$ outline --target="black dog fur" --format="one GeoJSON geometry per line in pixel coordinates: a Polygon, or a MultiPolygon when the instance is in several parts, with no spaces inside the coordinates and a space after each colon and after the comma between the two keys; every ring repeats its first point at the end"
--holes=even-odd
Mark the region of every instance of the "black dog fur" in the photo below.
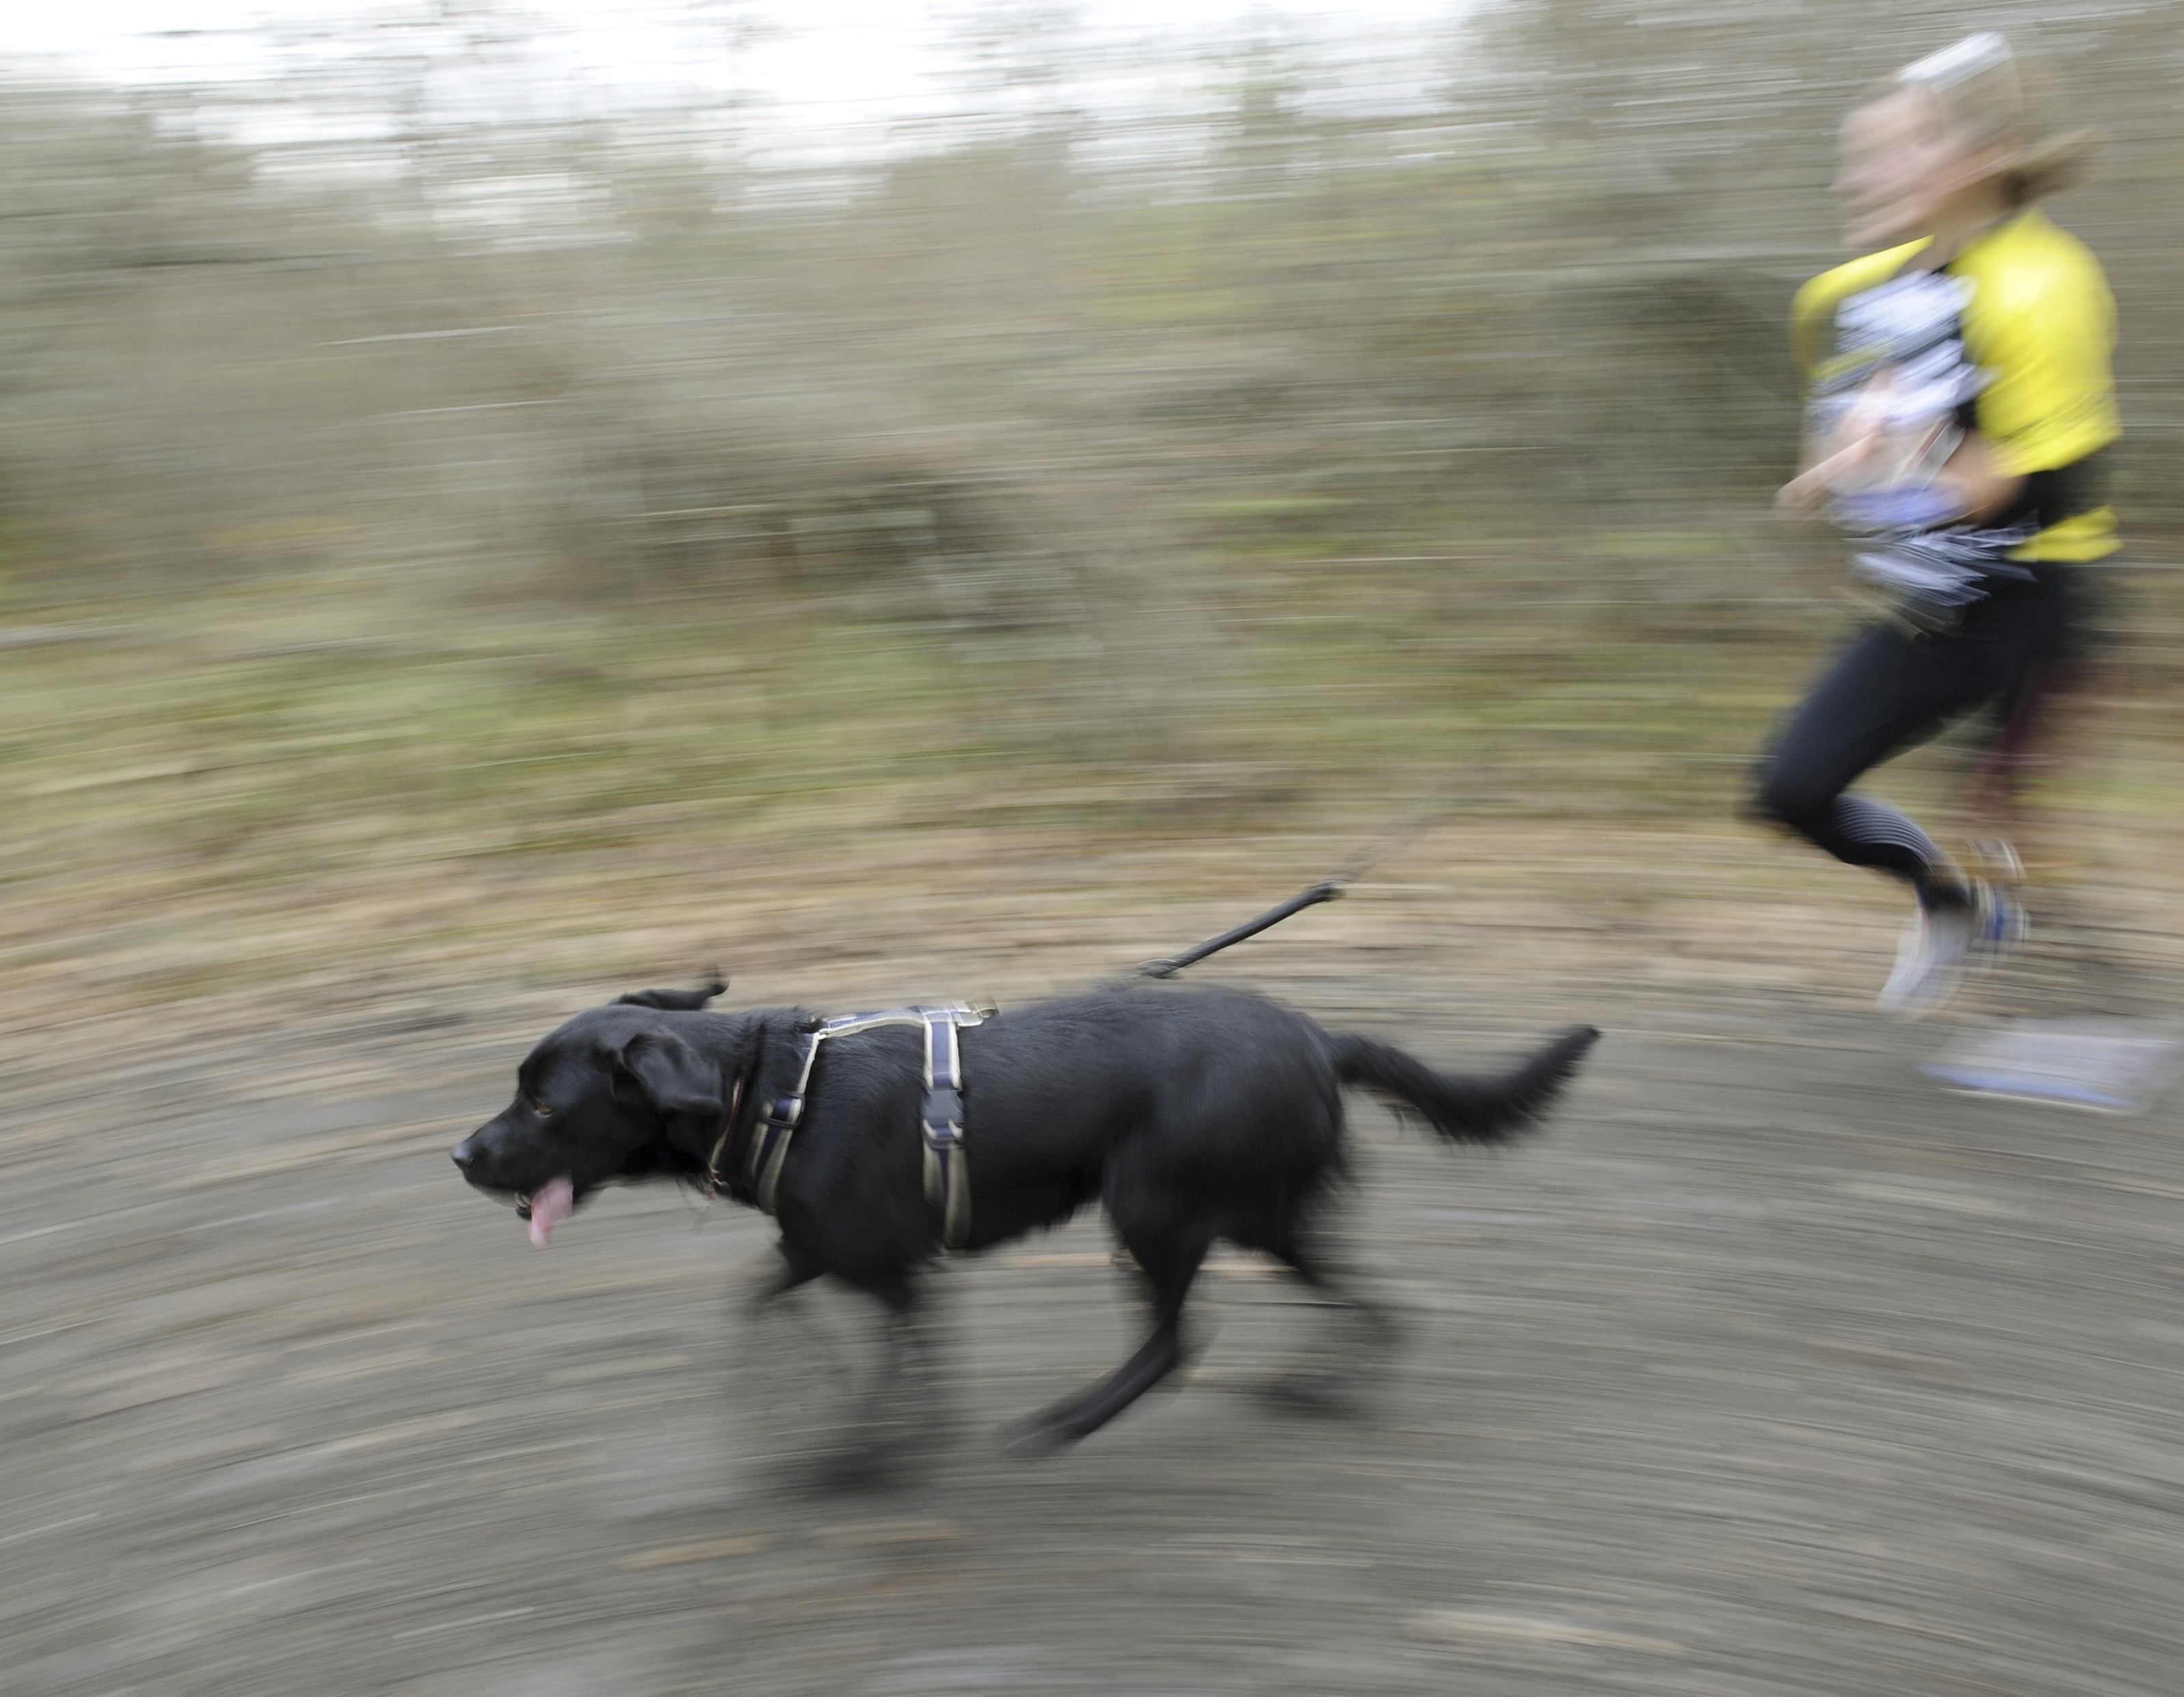
{"type": "MultiPolygon", "coordinates": [[[[1449,1142],[1505,1143],[1545,1114],[1598,1036],[1591,1027],[1575,1029],[1505,1074],[1485,1080],[1449,1076],[1371,1038],[1329,1033],[1306,1017],[1262,997],[1234,991],[1125,985],[1014,1009],[961,1032],[973,1253],[1060,1223],[1096,1198],[1146,1281],[1154,1322],[1145,1344],[1108,1378],[1032,1419],[1018,1447],[1042,1450],[1072,1442],[1102,1426],[1182,1364],[1182,1309],[1202,1261],[1217,1240],[1273,1256],[1307,1284],[1377,1320],[1375,1310],[1342,1285],[1313,1246],[1311,1221],[1343,1164],[1343,1086],[1362,1085],[1419,1116],[1449,1142]]],[[[716,1146],[722,1174],[736,1175],[766,1103],[794,1086],[801,1009],[705,1012],[716,984],[696,991],[643,991],[577,1016],[539,1043],[520,1065],[515,1099],[453,1152],[471,1185],[515,1200],[526,1218],[530,1197],[565,1175],[578,1204],[608,1182],[655,1179],[703,1183],[716,1146]]],[[[914,1345],[920,1273],[939,1253],[939,1225],[922,1192],[921,1047],[915,1030],[885,1026],[827,1041],[777,1197],[782,1265],[766,1298],[828,1275],[878,1299],[894,1319],[883,1386],[914,1345]]]]}

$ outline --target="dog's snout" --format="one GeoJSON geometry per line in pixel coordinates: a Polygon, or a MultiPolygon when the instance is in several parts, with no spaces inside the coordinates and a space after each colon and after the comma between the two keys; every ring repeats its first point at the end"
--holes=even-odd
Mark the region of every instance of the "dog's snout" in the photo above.
{"type": "Polygon", "coordinates": [[[474,1177],[483,1163],[485,1153],[481,1134],[474,1133],[455,1146],[452,1153],[453,1162],[466,1179],[474,1177]]]}

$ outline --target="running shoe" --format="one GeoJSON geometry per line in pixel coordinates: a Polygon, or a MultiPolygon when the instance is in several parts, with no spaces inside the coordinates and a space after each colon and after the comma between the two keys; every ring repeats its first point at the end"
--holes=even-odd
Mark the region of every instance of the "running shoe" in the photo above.
{"type": "Polygon", "coordinates": [[[1984,903],[1975,891],[1931,904],[1921,903],[1903,933],[1894,968],[1878,998],[1880,1011],[1910,1022],[1924,1019],[1944,1006],[1956,991],[1980,941],[1984,903]]]}

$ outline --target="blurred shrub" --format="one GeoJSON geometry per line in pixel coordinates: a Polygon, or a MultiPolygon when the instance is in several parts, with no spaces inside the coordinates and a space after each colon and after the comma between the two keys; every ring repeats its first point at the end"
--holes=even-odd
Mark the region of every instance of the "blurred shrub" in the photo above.
{"type": "MultiPolygon", "coordinates": [[[[0,86],[0,499],[13,569],[51,589],[415,560],[471,595],[654,600],[734,590],[749,610],[784,595],[976,636],[1084,629],[1150,594],[1139,636],[1173,628],[1195,561],[1524,544],[1594,530],[1688,528],[1695,511],[1755,511],[1795,436],[1781,319],[1795,282],[1834,256],[1826,194],[1834,125],[1868,76],[1966,25],[1966,7],[1513,0],[1462,25],[1430,101],[1316,100],[1314,90],[1360,76],[1301,37],[1207,45],[1167,106],[1100,105],[1076,91],[1178,67],[1093,38],[1050,8],[988,8],[961,118],[865,163],[766,161],[738,108],[538,120],[548,98],[491,109],[448,95],[460,70],[549,80],[517,18],[486,5],[413,17],[402,53],[380,51],[365,25],[303,45],[281,90],[102,91],[15,80],[0,86]]],[[[2184,526],[2171,462],[2184,405],[2184,319],[2164,282],[2184,230],[2179,8],[2148,3],[1979,8],[2057,58],[2115,137],[2106,180],[2064,209],[2110,263],[2126,315],[2129,522],[2155,549],[2184,526]]],[[[1710,605],[1723,562],[1694,559],[1685,588],[1710,605]]]]}

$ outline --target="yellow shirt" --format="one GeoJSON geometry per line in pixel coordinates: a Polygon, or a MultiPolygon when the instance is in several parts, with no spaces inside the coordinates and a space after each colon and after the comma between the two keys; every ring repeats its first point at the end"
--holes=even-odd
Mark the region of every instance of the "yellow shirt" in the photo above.
{"type": "MultiPolygon", "coordinates": [[[[1958,321],[1964,360],[1979,369],[1984,382],[1964,407],[1965,421],[1992,443],[2002,473],[2030,477],[2077,466],[2121,435],[2110,367],[2116,329],[2113,300],[2100,265],[2082,243],[2029,209],[1994,228],[1940,270],[1965,287],[1958,321]]],[[[1874,354],[1842,332],[1847,310],[1899,277],[1929,243],[1921,240],[1855,260],[1813,279],[1798,292],[1792,310],[1792,343],[1810,387],[1818,391],[1853,382],[1874,354]]],[[[2104,557],[2119,547],[2114,511],[2098,499],[2095,480],[2042,480],[2051,497],[2040,511],[2042,528],[2008,551],[2012,561],[2084,561],[2104,557]],[[2059,488],[2066,511],[2053,511],[2053,494],[2059,488]],[[2089,491],[2080,501],[2069,497],[2076,486],[2089,491]]]]}

